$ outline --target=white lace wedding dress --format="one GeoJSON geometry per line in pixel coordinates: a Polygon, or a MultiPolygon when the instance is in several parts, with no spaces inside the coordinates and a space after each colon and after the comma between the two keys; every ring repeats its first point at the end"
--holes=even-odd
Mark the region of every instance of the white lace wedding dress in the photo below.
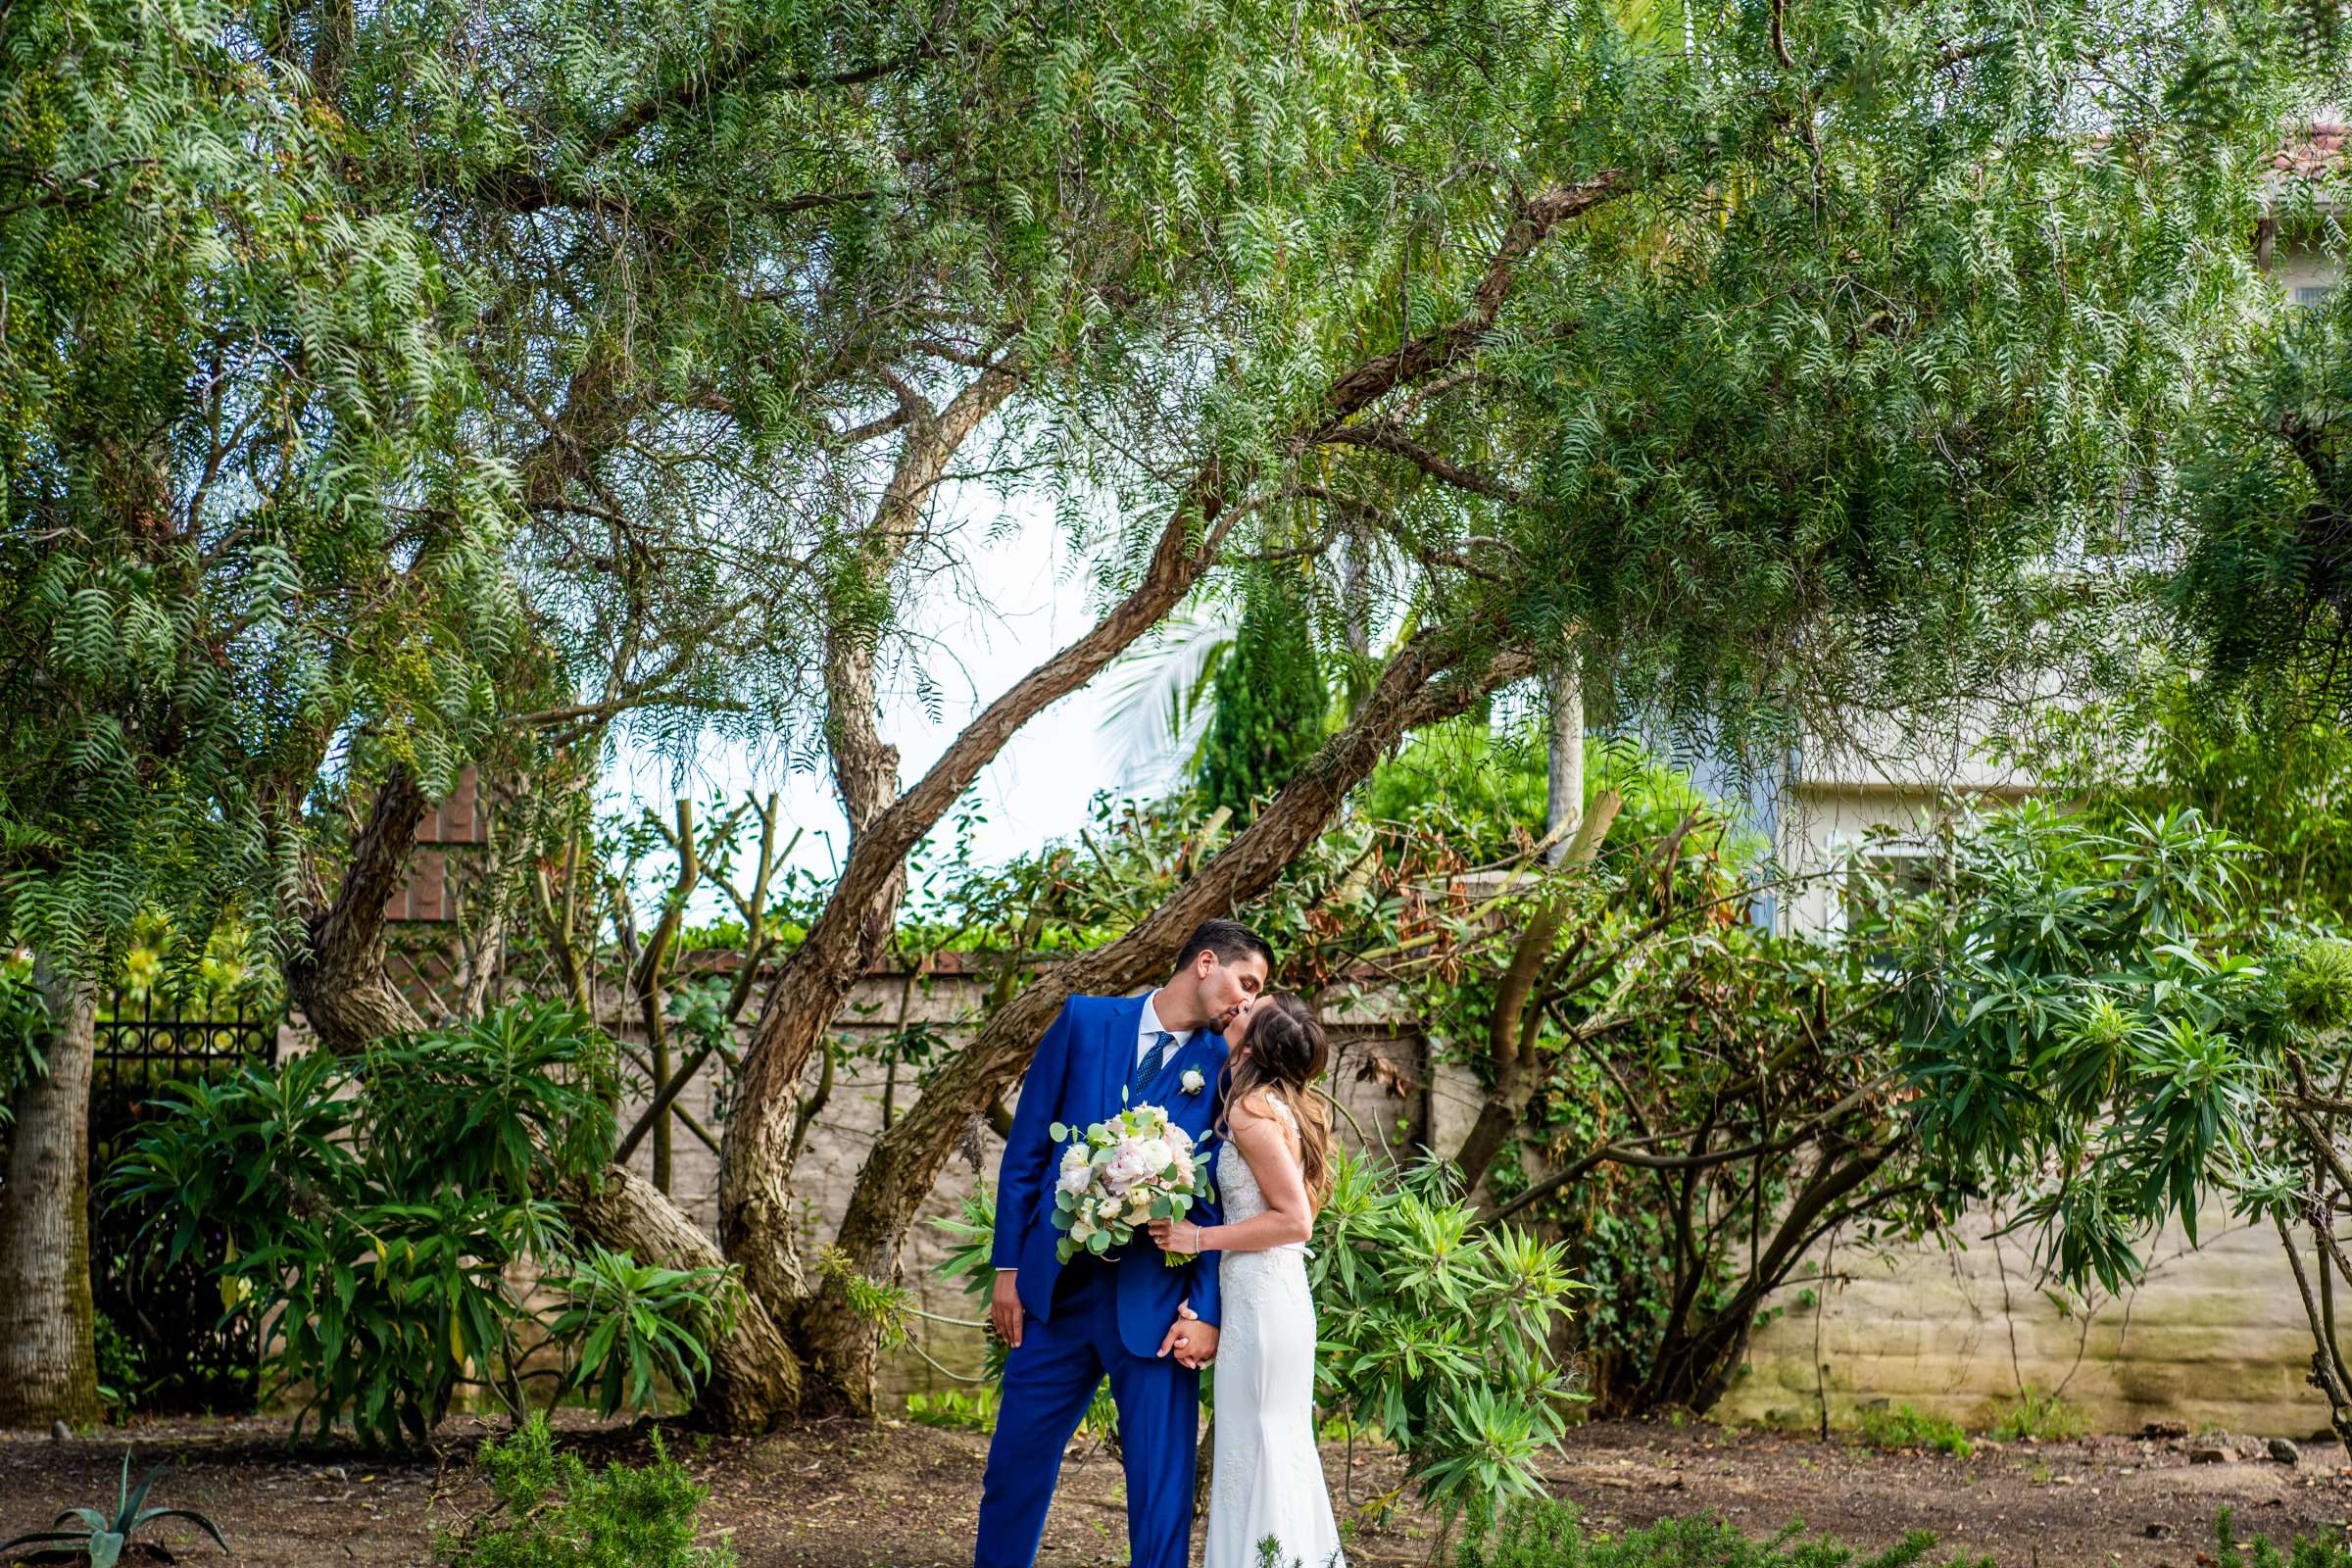
{"type": "MultiPolygon", "coordinates": [[[[1262,1251],[1218,1254],[1222,1324],[1214,1368],[1212,1479],[1203,1568],[1260,1568],[1260,1543],[1275,1540],[1279,1568],[1342,1568],[1344,1558],[1316,1446],[1312,1400],[1317,1352],[1316,1316],[1308,1286],[1303,1244],[1293,1243],[1262,1251]]],[[[1243,1153],[1228,1142],[1215,1164],[1225,1224],[1237,1224],[1265,1211],[1263,1195],[1243,1153]]],[[[1271,1102],[1297,1138],[1297,1121],[1289,1107],[1276,1099],[1271,1102]]]]}

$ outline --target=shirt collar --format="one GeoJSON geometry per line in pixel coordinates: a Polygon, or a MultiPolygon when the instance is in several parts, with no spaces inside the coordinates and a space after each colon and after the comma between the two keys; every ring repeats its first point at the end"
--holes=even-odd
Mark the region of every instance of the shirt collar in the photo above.
{"type": "Polygon", "coordinates": [[[1155,1004],[1157,989],[1146,997],[1140,1022],[1140,1038],[1149,1039],[1162,1032],[1172,1034],[1176,1047],[1181,1047],[1187,1043],[1195,1031],[1190,1029],[1172,1029],[1162,1022],[1157,1012],[1155,1004]]]}

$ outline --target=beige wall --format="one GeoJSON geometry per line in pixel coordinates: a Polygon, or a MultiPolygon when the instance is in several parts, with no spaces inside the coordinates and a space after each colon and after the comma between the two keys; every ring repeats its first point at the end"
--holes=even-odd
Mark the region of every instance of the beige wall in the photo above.
{"type": "Polygon", "coordinates": [[[1907,1403],[1979,1426],[2023,1384],[2062,1392],[2103,1431],[2131,1431],[2155,1420],[2297,1440],[2327,1427],[2326,1403],[2302,1382],[2312,1349],[2300,1302],[2274,1231],[2232,1223],[2221,1212],[2201,1216],[2202,1247],[2192,1250],[2177,1227],[2147,1252],[2156,1261],[2145,1284],[2122,1298],[2067,1306],[2037,1291],[2029,1237],[1991,1238],[1991,1225],[1980,1215],[1963,1227],[1967,1245],[1869,1254],[1847,1245],[1829,1258],[1843,1283],[1798,1285],[1783,1295],[1789,1309],[1756,1335],[1746,1372],[1725,1400],[1724,1413],[1736,1419],[1811,1426],[1817,1417],[1816,1361],[1823,1364],[1833,1424],[1867,1400],[1907,1403]],[[1822,1290],[1818,1309],[1797,1302],[1800,1290],[1822,1290]]]}

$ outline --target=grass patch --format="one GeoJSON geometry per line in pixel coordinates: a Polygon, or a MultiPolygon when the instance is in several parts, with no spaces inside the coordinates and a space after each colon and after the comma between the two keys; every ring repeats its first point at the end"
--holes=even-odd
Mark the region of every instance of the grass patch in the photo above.
{"type": "Polygon", "coordinates": [[[2026,1440],[2060,1441],[2082,1437],[2089,1429],[2086,1415],[2059,1396],[2029,1385],[1998,1410],[1987,1434],[1998,1441],[2011,1442],[2026,1440]]]}
{"type": "Polygon", "coordinates": [[[912,1393],[906,1396],[906,1413],[909,1420],[922,1425],[945,1429],[993,1433],[998,1419],[999,1395],[997,1386],[991,1383],[972,1393],[953,1389],[932,1393],[912,1393]]]}
{"type": "Polygon", "coordinates": [[[1971,1455],[1974,1449],[1964,1430],[1953,1420],[1920,1411],[1906,1403],[1888,1408],[1862,1411],[1855,1433],[1866,1446],[1881,1449],[1924,1448],[1965,1458],[1971,1455]]]}
{"type": "Polygon", "coordinates": [[[1991,1558],[1934,1555],[1935,1537],[1916,1531],[1893,1547],[1873,1555],[1826,1538],[1803,1540],[1800,1525],[1792,1524],[1771,1539],[1754,1541],[1731,1525],[1708,1515],[1670,1521],[1614,1535],[1588,1533],[1573,1506],[1544,1496],[1513,1504],[1497,1527],[1474,1518],[1454,1555],[1452,1568],[1995,1568],[1991,1558]]]}

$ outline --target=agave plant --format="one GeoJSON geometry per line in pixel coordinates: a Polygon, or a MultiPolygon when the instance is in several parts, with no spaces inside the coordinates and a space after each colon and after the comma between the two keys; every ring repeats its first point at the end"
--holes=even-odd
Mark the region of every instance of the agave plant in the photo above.
{"type": "Polygon", "coordinates": [[[59,1513],[50,1530],[25,1534],[0,1544],[0,1555],[27,1545],[46,1544],[60,1550],[77,1543],[86,1550],[90,1568],[114,1568],[134,1531],[154,1521],[179,1517],[199,1527],[226,1552],[228,1548],[215,1525],[201,1513],[179,1508],[146,1508],[144,1502],[155,1480],[167,1466],[157,1466],[134,1489],[127,1480],[131,1452],[126,1446],[118,1498],[111,1518],[96,1508],[73,1507],[59,1513]],[[84,1528],[61,1529],[69,1520],[77,1521],[84,1528]]]}

